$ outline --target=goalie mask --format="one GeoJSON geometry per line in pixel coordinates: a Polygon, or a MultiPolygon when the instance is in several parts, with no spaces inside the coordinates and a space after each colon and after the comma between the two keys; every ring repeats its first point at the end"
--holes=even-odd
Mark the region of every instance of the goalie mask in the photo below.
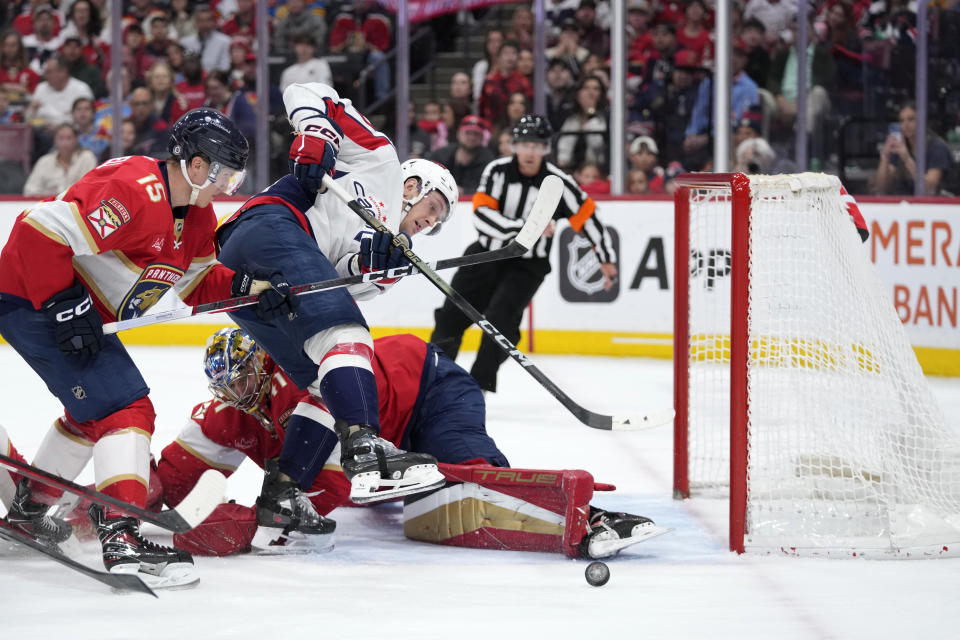
{"type": "Polygon", "coordinates": [[[448,219],[459,197],[458,187],[450,171],[441,164],[423,159],[413,159],[403,162],[400,167],[403,185],[410,178],[415,178],[418,182],[418,195],[411,199],[405,200],[403,211],[404,215],[418,202],[424,198],[430,191],[439,191],[447,206],[444,216],[428,230],[424,232],[428,235],[434,235],[440,231],[443,223],[448,219]]]}
{"type": "Polygon", "coordinates": [[[269,376],[265,369],[265,353],[249,335],[237,328],[225,328],[218,331],[208,339],[204,357],[204,368],[208,381],[208,386],[215,398],[230,406],[249,412],[257,408],[268,388],[269,376]]]}

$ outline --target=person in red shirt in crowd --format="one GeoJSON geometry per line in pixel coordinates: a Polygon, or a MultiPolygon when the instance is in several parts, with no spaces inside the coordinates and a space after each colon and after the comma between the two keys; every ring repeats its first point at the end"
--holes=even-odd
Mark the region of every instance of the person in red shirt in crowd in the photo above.
{"type": "Polygon", "coordinates": [[[574,173],[574,178],[584,192],[591,196],[604,195],[609,195],[611,191],[611,185],[609,179],[605,176],[598,164],[591,162],[587,162],[580,166],[574,173]]]}
{"type": "MultiPolygon", "coordinates": [[[[37,10],[42,7],[50,7],[50,0],[30,0],[23,8],[20,14],[12,21],[12,27],[23,36],[26,36],[34,33],[34,15],[37,10]]],[[[53,36],[59,35],[61,25],[60,24],[59,17],[56,13],[52,13],[54,20],[53,36]]]]}
{"type": "Polygon", "coordinates": [[[329,42],[329,51],[334,52],[346,51],[352,53],[366,52],[366,62],[368,66],[377,65],[373,72],[375,97],[379,99],[386,96],[390,91],[390,63],[378,64],[385,60],[385,53],[391,46],[391,22],[387,15],[373,9],[374,2],[370,0],[359,0],[353,4],[353,11],[343,11],[335,17],[330,31],[329,42]]]}
{"type": "Polygon", "coordinates": [[[499,122],[503,120],[506,112],[506,106],[510,95],[517,91],[523,93],[530,102],[533,98],[533,92],[531,83],[524,75],[517,70],[517,65],[519,50],[517,43],[513,41],[505,41],[500,47],[497,57],[497,63],[495,71],[486,76],[481,93],[479,103],[479,115],[489,122],[499,122]]]}
{"type": "Polygon", "coordinates": [[[134,81],[138,83],[142,82],[153,61],[146,49],[145,35],[139,23],[134,23],[127,26],[123,31],[124,63],[130,65],[134,81]]]}
{"type": "Polygon", "coordinates": [[[221,25],[220,31],[229,36],[243,36],[248,38],[252,38],[256,36],[256,19],[255,4],[253,0],[236,0],[237,9],[232,16],[221,25]]]}
{"type": "Polygon", "coordinates": [[[713,57],[713,47],[710,30],[705,27],[708,13],[704,0],[688,0],[684,12],[684,19],[681,27],[677,32],[677,41],[680,47],[695,52],[697,56],[698,64],[702,64],[713,57]]]}
{"type": "MultiPolygon", "coordinates": [[[[646,61],[654,47],[652,35],[650,31],[651,13],[647,0],[629,0],[627,7],[627,19],[628,53],[627,58],[631,66],[642,66],[646,61]]],[[[638,68],[635,72],[639,72],[638,68]]]]}
{"type": "Polygon", "coordinates": [[[15,31],[7,31],[0,40],[0,88],[7,90],[12,101],[22,102],[27,100],[36,88],[40,81],[40,76],[29,67],[27,54],[20,34],[15,31]]]}
{"type": "Polygon", "coordinates": [[[184,51],[182,65],[180,70],[184,79],[176,84],[175,88],[178,94],[186,100],[188,110],[202,106],[207,98],[206,94],[205,75],[199,54],[194,52],[184,51]]]}

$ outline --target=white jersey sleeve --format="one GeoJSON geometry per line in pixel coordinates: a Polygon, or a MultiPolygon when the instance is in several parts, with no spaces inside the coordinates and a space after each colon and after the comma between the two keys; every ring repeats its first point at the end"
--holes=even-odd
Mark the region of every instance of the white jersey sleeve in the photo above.
{"type": "MultiPolygon", "coordinates": [[[[291,84],[283,93],[284,104],[291,124],[298,133],[313,121],[329,120],[335,123],[343,133],[334,176],[344,189],[375,215],[391,230],[397,231],[402,217],[402,181],[399,161],[395,149],[387,136],[376,130],[348,99],[341,98],[333,88],[321,83],[291,84]]],[[[357,259],[362,234],[373,232],[347,205],[329,193],[319,193],[313,207],[305,212],[321,249],[343,277],[360,273],[357,259]]],[[[356,299],[368,299],[385,290],[389,285],[367,283],[348,287],[356,299]]]]}

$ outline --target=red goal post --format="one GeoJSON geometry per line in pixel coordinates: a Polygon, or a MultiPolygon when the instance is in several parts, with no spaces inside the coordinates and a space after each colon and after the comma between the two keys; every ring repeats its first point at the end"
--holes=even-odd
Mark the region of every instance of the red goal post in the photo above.
{"type": "Polygon", "coordinates": [[[750,177],[737,174],[681,174],[675,196],[674,411],[674,497],[709,496],[728,499],[730,550],[830,556],[923,557],[949,555],[960,550],[960,439],[945,423],[884,288],[877,277],[841,198],[838,178],[821,174],[750,177]]]}

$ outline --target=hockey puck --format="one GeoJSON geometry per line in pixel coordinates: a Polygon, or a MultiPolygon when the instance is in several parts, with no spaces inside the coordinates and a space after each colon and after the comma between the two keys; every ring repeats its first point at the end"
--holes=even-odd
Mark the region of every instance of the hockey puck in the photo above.
{"type": "Polygon", "coordinates": [[[592,586],[599,587],[607,583],[610,577],[610,572],[608,566],[602,562],[596,561],[591,563],[586,567],[585,574],[586,581],[592,586]]]}

